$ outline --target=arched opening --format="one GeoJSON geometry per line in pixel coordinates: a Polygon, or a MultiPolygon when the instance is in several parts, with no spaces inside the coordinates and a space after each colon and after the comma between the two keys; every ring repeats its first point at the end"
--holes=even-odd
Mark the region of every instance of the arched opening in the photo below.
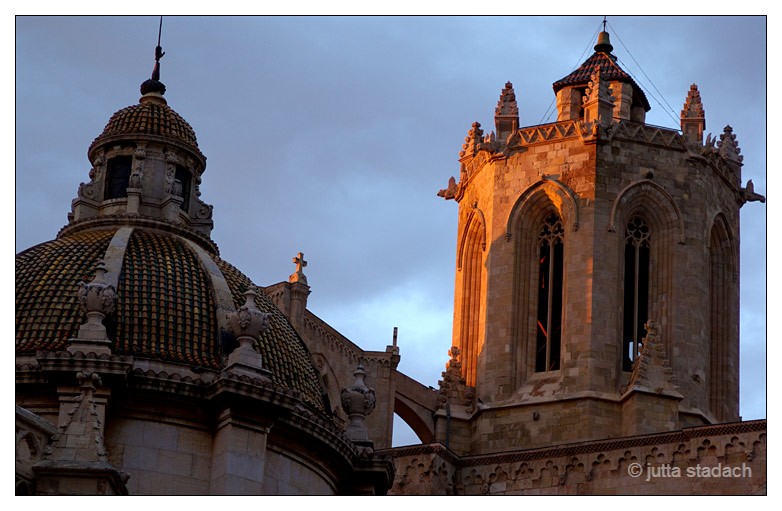
{"type": "Polygon", "coordinates": [[[481,346],[480,324],[482,287],[484,266],[483,261],[485,232],[483,224],[478,218],[478,214],[473,214],[468,221],[464,238],[462,256],[460,262],[462,276],[461,317],[458,341],[462,356],[463,372],[467,386],[475,386],[476,382],[478,356],[481,346]]]}
{"type": "Polygon", "coordinates": [[[127,189],[129,185],[129,180],[131,172],[132,160],[132,156],[128,155],[117,156],[110,159],[107,164],[107,171],[105,185],[104,201],[105,200],[127,197],[127,189]]]}
{"type": "Polygon", "coordinates": [[[393,424],[392,447],[397,447],[421,444],[421,440],[414,431],[396,412],[394,415],[393,424]]]}
{"type": "Polygon", "coordinates": [[[431,420],[431,411],[419,407],[416,411],[415,405],[408,404],[405,398],[397,395],[394,404],[394,426],[392,436],[392,445],[396,447],[397,441],[406,442],[397,445],[411,445],[423,443],[431,443],[434,439],[433,423],[431,420]],[[397,426],[400,421],[405,424],[398,429],[397,426]],[[413,436],[409,434],[408,429],[413,432],[413,436]]]}
{"type": "Polygon", "coordinates": [[[710,311],[709,357],[708,366],[709,409],[719,422],[737,420],[736,412],[738,403],[735,360],[734,350],[737,343],[738,332],[735,326],[735,313],[731,305],[735,303],[734,286],[735,262],[730,232],[723,216],[718,216],[715,220],[709,236],[709,289],[710,311]]]}

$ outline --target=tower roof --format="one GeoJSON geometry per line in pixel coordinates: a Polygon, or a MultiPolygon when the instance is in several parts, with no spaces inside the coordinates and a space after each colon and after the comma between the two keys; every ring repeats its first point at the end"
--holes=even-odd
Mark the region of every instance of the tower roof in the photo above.
{"type": "Polygon", "coordinates": [[[651,107],[645,94],[638,84],[616,62],[616,57],[610,53],[613,49],[607,32],[601,32],[598,38],[598,42],[595,47],[595,53],[591,56],[578,68],[563,78],[553,83],[553,88],[555,93],[568,86],[586,86],[595,70],[599,68],[603,79],[609,82],[616,81],[630,84],[633,88],[633,98],[639,98],[644,110],[648,112],[651,107]]]}
{"type": "Polygon", "coordinates": [[[89,154],[102,145],[122,139],[148,138],[153,137],[181,143],[201,159],[205,159],[198,147],[197,139],[194,130],[184,118],[167,105],[166,101],[158,93],[152,92],[144,95],[138,104],[129,106],[114,113],[111,117],[101,133],[92,143],[89,149],[89,154]]]}

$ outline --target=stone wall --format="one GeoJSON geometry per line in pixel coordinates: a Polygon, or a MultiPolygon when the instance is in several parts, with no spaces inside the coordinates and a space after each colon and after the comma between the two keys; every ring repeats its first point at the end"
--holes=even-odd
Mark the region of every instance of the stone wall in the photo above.
{"type": "Polygon", "coordinates": [[[598,495],[699,495],[718,494],[753,495],[766,493],[766,420],[692,428],[666,433],[569,444],[556,447],[507,452],[495,455],[460,457],[439,443],[384,451],[395,458],[396,476],[390,493],[398,495],[598,495]]]}

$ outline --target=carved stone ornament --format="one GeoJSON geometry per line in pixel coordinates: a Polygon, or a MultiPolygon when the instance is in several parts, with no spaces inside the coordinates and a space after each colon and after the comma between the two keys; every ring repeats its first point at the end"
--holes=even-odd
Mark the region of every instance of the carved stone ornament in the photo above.
{"type": "Polygon", "coordinates": [[[702,119],[705,117],[705,113],[698,88],[696,84],[691,84],[690,88],[681,113],[681,119],[702,119]]]}
{"type": "Polygon", "coordinates": [[[138,165],[131,174],[129,178],[129,188],[135,188],[139,189],[142,188],[142,181],[143,173],[141,169],[141,165],[138,165]]]}
{"type": "Polygon", "coordinates": [[[446,200],[454,199],[458,191],[458,186],[454,177],[452,175],[448,182],[447,188],[439,190],[437,194],[438,196],[442,197],[446,200]]]}
{"type": "Polygon", "coordinates": [[[173,193],[174,181],[175,181],[176,161],[175,157],[167,157],[167,160],[165,176],[166,185],[164,191],[165,195],[170,195],[173,193]]]}
{"type": "Polygon", "coordinates": [[[460,157],[468,157],[476,155],[482,149],[482,141],[484,133],[479,122],[474,122],[471,128],[468,132],[468,136],[465,138],[465,142],[462,146],[462,150],[460,153],[460,157]]]}
{"type": "Polygon", "coordinates": [[[462,364],[459,358],[462,350],[457,346],[453,346],[449,351],[450,360],[446,365],[446,371],[442,372],[442,379],[438,382],[440,387],[437,402],[438,408],[445,408],[445,404],[457,405],[464,406],[466,411],[470,412],[474,411],[475,398],[474,388],[466,385],[466,381],[462,374],[462,364]]]}
{"type": "Polygon", "coordinates": [[[623,389],[623,393],[635,389],[652,389],[658,394],[664,392],[673,395],[678,395],[678,387],[674,373],[665,353],[665,347],[659,338],[660,331],[659,326],[655,320],[649,319],[644,326],[647,333],[643,340],[638,358],[634,361],[632,371],[628,383],[623,389]]]}
{"type": "Polygon", "coordinates": [[[255,299],[257,292],[252,286],[244,294],[246,301],[237,311],[226,314],[229,329],[237,338],[242,346],[246,343],[251,343],[259,339],[261,334],[268,328],[270,314],[260,311],[255,305],[255,299]]]}
{"type": "Polygon", "coordinates": [[[81,282],[78,292],[80,306],[83,312],[88,314],[97,312],[105,316],[113,313],[115,309],[117,296],[115,288],[106,282],[104,277],[107,272],[105,264],[101,259],[97,265],[94,279],[88,283],[81,282]]]}
{"type": "Polygon", "coordinates": [[[171,195],[177,196],[178,197],[182,197],[183,195],[183,186],[181,181],[177,179],[174,179],[171,185],[171,195]]]}
{"type": "Polygon", "coordinates": [[[506,82],[505,86],[501,93],[497,106],[495,109],[495,116],[503,116],[518,117],[519,111],[514,89],[511,82],[506,82]]]}
{"type": "Polygon", "coordinates": [[[205,203],[199,199],[197,203],[198,205],[195,214],[196,218],[200,219],[205,220],[211,219],[213,214],[213,206],[205,203]]]}
{"type": "Polygon", "coordinates": [[[607,82],[602,79],[600,68],[597,68],[591,76],[582,101],[585,104],[595,101],[600,101],[613,104],[615,98],[611,95],[612,91],[607,82]]]}
{"type": "Polygon", "coordinates": [[[355,380],[352,386],[343,388],[341,392],[341,402],[343,410],[347,413],[350,421],[346,431],[348,437],[351,441],[366,442],[369,440],[365,423],[365,418],[374,410],[376,402],[375,390],[366,386],[364,379],[366,375],[363,365],[359,365],[354,372],[355,380]]]}
{"type": "Polygon", "coordinates": [[[724,133],[720,135],[720,139],[718,145],[719,154],[727,160],[740,163],[743,161],[743,156],[739,154],[741,152],[735,135],[731,126],[727,125],[724,129],[724,133]]]}
{"type": "Polygon", "coordinates": [[[758,202],[765,203],[765,196],[759,194],[754,191],[754,185],[752,180],[750,179],[747,183],[746,187],[742,187],[739,193],[741,199],[743,203],[750,202],[758,202]]]}

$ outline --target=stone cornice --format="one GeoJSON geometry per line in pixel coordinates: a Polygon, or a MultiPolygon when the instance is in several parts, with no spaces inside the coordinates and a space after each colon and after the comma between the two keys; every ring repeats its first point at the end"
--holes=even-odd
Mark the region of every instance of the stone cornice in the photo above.
{"type": "Polygon", "coordinates": [[[210,253],[219,255],[219,249],[216,243],[208,237],[196,231],[151,217],[140,215],[123,215],[116,214],[87,218],[72,222],[59,230],[57,238],[90,229],[102,229],[126,227],[135,227],[151,229],[180,236],[195,243],[210,253]]]}
{"type": "Polygon", "coordinates": [[[677,130],[650,125],[625,121],[613,124],[609,130],[608,137],[609,142],[615,139],[622,140],[627,140],[648,145],[653,145],[681,151],[687,151],[685,140],[677,130]]]}
{"type": "Polygon", "coordinates": [[[767,428],[767,419],[701,426],[669,432],[605,440],[590,441],[544,448],[533,449],[497,454],[485,454],[459,457],[439,443],[388,449],[379,452],[397,458],[416,455],[431,454],[437,455],[457,467],[492,466],[504,463],[524,462],[588,454],[667,444],[675,444],[686,443],[694,439],[705,438],[717,436],[750,433],[764,433],[767,428]]]}

